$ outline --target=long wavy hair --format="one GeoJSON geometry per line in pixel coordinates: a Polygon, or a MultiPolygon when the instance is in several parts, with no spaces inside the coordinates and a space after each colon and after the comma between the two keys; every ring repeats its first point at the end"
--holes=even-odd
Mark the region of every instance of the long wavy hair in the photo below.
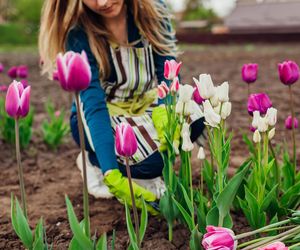
{"type": "MultiPolygon", "coordinates": [[[[45,0],[42,12],[41,24],[39,36],[39,50],[41,58],[43,62],[42,67],[42,72],[47,73],[51,76],[54,69],[56,56],[60,52],[65,52],[65,46],[68,33],[74,26],[78,25],[82,27],[86,32],[91,50],[99,65],[99,73],[101,80],[106,78],[110,75],[109,52],[107,48],[107,40],[117,43],[112,35],[99,20],[99,16],[91,10],[80,0],[45,0]]],[[[174,31],[170,29],[168,22],[171,18],[170,14],[164,5],[158,0],[125,0],[125,3],[132,13],[136,24],[139,30],[140,34],[148,40],[152,44],[154,51],[161,55],[166,55],[177,56],[177,51],[174,31]]]]}

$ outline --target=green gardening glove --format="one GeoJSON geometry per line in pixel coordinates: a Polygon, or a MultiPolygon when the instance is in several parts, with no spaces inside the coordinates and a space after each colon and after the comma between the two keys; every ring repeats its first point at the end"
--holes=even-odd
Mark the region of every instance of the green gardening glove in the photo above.
{"type": "MultiPolygon", "coordinates": [[[[157,132],[160,143],[159,151],[162,152],[166,150],[167,150],[167,142],[164,133],[165,127],[167,126],[168,122],[168,117],[166,109],[164,106],[157,106],[159,107],[155,107],[152,112],[152,120],[155,128],[157,132]]],[[[177,126],[174,136],[173,146],[177,147],[178,150],[180,139],[180,126],[177,126]]]]}
{"type": "MultiPolygon", "coordinates": [[[[132,206],[132,200],[131,198],[129,185],[128,178],[124,177],[121,172],[117,169],[113,169],[104,176],[104,183],[108,186],[109,190],[121,203],[125,203],[125,202],[131,206],[132,206]]],[[[143,197],[145,201],[147,206],[147,210],[153,215],[157,215],[160,213],[152,207],[149,203],[153,203],[157,201],[156,197],[153,193],[138,185],[134,182],[132,182],[134,197],[135,195],[135,201],[137,208],[142,209],[142,197],[143,197]]]]}

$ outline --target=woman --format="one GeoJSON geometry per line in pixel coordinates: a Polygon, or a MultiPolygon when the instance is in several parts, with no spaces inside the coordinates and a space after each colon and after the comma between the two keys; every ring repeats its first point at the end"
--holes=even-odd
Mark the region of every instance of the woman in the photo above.
{"type": "MultiPolygon", "coordinates": [[[[165,60],[175,59],[176,53],[176,47],[174,34],[171,29],[168,12],[164,4],[158,0],[47,0],[44,5],[39,42],[40,53],[43,60],[43,71],[52,74],[57,53],[71,50],[77,52],[86,51],[92,69],[92,81],[89,88],[79,93],[87,143],[88,165],[88,183],[89,193],[97,197],[108,198],[113,195],[122,200],[130,200],[130,196],[125,167],[125,159],[115,154],[114,143],[115,126],[124,121],[129,122],[133,127],[138,139],[138,151],[130,160],[132,178],[135,178],[134,191],[139,208],[141,196],[150,204],[160,197],[164,190],[164,185],[160,178],[162,174],[163,163],[162,158],[157,149],[160,144],[157,133],[153,123],[158,123],[166,115],[162,107],[157,106],[157,82],[166,81],[163,75],[165,60]],[[152,113],[156,109],[158,116],[157,121],[152,121],[152,113]]],[[[77,128],[77,111],[73,103],[71,118],[71,128],[74,139],[78,144],[79,140],[77,128]]],[[[196,134],[200,134],[203,128],[201,120],[197,127],[196,134]]],[[[78,167],[82,169],[80,155],[77,160],[78,167]]]]}

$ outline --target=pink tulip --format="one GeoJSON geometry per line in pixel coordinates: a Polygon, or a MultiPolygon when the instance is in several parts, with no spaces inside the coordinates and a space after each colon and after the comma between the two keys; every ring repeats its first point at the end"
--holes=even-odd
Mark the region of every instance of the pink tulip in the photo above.
{"type": "Polygon", "coordinates": [[[267,94],[263,93],[259,93],[255,94],[251,94],[248,99],[248,113],[252,115],[254,111],[259,111],[261,115],[262,114],[266,114],[268,108],[272,107],[272,103],[270,99],[267,94]]]}
{"type": "Polygon", "coordinates": [[[293,61],[286,61],[278,65],[278,70],[280,79],[283,84],[287,85],[291,85],[295,83],[299,78],[299,66],[293,61]]]}
{"type": "Polygon", "coordinates": [[[86,53],[83,50],[81,54],[70,51],[63,55],[60,53],[57,57],[57,67],[58,77],[62,88],[67,91],[73,91],[78,92],[85,89],[89,86],[91,79],[91,70],[86,53]]]}
{"type": "Polygon", "coordinates": [[[196,87],[195,89],[194,87],[193,98],[196,103],[200,105],[201,104],[205,101],[205,99],[201,97],[200,92],[199,94],[199,89],[196,87]]]}
{"type": "Polygon", "coordinates": [[[166,97],[169,92],[169,88],[165,82],[163,80],[162,82],[158,87],[158,95],[159,99],[164,99],[166,97]]]}
{"type": "Polygon", "coordinates": [[[203,236],[202,245],[203,246],[205,250],[235,250],[237,247],[237,241],[234,240],[234,234],[232,230],[225,228],[221,227],[207,226],[206,229],[207,233],[203,236]]]}
{"type": "Polygon", "coordinates": [[[60,117],[61,113],[61,112],[62,111],[59,110],[55,111],[55,115],[54,113],[55,117],[59,118],[57,117],[60,117]]]}
{"type": "Polygon", "coordinates": [[[253,64],[249,63],[251,64],[244,64],[242,68],[242,78],[245,82],[249,84],[255,82],[257,80],[258,68],[258,64],[253,64]]]}
{"type": "Polygon", "coordinates": [[[6,92],[8,88],[6,85],[0,85],[0,92],[6,92]]]}
{"type": "Polygon", "coordinates": [[[1,74],[4,70],[4,66],[1,62],[0,64],[0,72],[1,74]]]}
{"type": "Polygon", "coordinates": [[[172,82],[170,87],[170,91],[173,93],[177,93],[179,90],[180,85],[178,77],[175,77],[172,82]]]}
{"type": "Polygon", "coordinates": [[[25,65],[21,65],[17,68],[17,72],[16,73],[19,78],[27,78],[28,76],[28,67],[25,65]]]}
{"type": "Polygon", "coordinates": [[[260,248],[257,249],[259,250],[288,250],[288,246],[287,248],[284,243],[280,242],[276,242],[274,243],[273,243],[264,247],[260,248]]]}
{"type": "Polygon", "coordinates": [[[9,86],[7,91],[6,98],[5,106],[7,114],[10,116],[14,118],[24,117],[28,114],[29,110],[30,102],[30,95],[31,87],[29,86],[25,88],[23,87],[22,83],[15,81],[13,81],[9,86]]]}
{"type": "Polygon", "coordinates": [[[178,63],[174,60],[166,60],[164,66],[164,77],[169,80],[173,80],[174,78],[178,76],[182,62],[178,63]]]}
{"type": "Polygon", "coordinates": [[[122,156],[128,157],[132,156],[136,153],[138,146],[136,137],[132,127],[128,124],[126,123],[122,123],[119,125],[117,125],[116,130],[116,149],[118,154],[122,156]]]}
{"type": "Polygon", "coordinates": [[[7,74],[11,79],[12,77],[12,79],[17,77],[17,73],[18,67],[17,66],[13,66],[8,70],[7,74]]]}
{"type": "MultiPolygon", "coordinates": [[[[287,129],[291,130],[292,128],[292,124],[293,126],[292,121],[292,117],[291,115],[287,117],[285,121],[285,125],[286,129],[287,129]]],[[[298,121],[296,117],[294,117],[294,128],[298,128],[298,121]]]]}

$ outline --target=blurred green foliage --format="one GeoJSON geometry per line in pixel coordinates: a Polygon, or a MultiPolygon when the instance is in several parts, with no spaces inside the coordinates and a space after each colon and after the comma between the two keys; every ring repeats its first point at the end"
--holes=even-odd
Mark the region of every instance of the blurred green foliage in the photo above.
{"type": "Polygon", "coordinates": [[[11,45],[29,45],[37,43],[37,36],[39,28],[41,10],[44,0],[2,0],[0,8],[0,17],[2,17],[3,21],[0,25],[0,44],[11,45]]]}

